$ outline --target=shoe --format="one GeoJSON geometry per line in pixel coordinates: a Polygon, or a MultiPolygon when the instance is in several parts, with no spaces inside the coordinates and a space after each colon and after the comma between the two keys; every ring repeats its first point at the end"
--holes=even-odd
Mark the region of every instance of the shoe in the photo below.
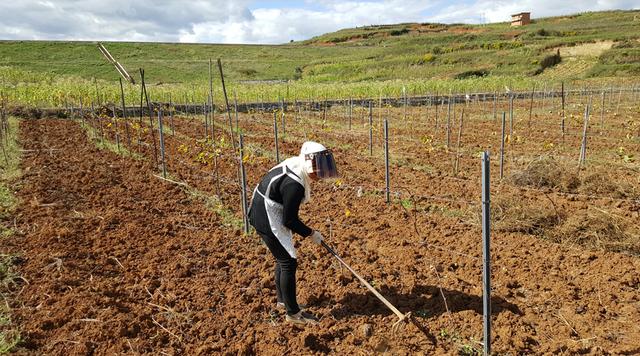
{"type": "Polygon", "coordinates": [[[304,325],[307,324],[314,325],[318,325],[319,323],[319,319],[313,315],[302,310],[297,313],[293,315],[286,315],[286,321],[290,322],[294,324],[304,325]]]}
{"type": "MultiPolygon", "coordinates": [[[[280,309],[285,310],[286,308],[285,304],[282,302],[277,302],[276,307],[276,309],[280,309]]],[[[307,309],[307,305],[300,304],[298,305],[301,310],[307,309]]]]}

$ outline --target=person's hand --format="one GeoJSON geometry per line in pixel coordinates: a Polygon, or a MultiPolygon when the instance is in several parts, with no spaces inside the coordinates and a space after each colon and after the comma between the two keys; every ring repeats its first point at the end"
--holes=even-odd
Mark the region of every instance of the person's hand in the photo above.
{"type": "Polygon", "coordinates": [[[322,242],[323,238],[322,234],[320,232],[316,231],[315,230],[311,236],[312,240],[315,244],[319,244],[322,242]]]}

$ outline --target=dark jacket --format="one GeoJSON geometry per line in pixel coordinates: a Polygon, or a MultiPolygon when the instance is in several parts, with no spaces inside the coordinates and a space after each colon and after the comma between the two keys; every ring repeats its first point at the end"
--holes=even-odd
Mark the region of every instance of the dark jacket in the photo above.
{"type": "MultiPolygon", "coordinates": [[[[283,173],[282,167],[276,167],[268,172],[262,179],[257,188],[263,195],[274,201],[283,205],[283,224],[294,232],[305,237],[312,234],[313,230],[303,223],[299,218],[299,208],[305,196],[305,189],[302,184],[283,173]],[[266,192],[269,182],[278,175],[282,175],[271,184],[270,191],[266,192]]],[[[271,234],[271,227],[268,219],[263,197],[260,194],[254,193],[249,213],[249,219],[251,224],[257,231],[262,233],[271,234]]],[[[288,167],[286,172],[297,177],[288,167]]]]}

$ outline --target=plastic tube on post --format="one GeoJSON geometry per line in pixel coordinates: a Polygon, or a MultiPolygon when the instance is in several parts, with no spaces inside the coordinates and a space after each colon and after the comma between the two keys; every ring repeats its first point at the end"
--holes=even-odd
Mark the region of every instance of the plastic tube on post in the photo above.
{"type": "Polygon", "coordinates": [[[484,151],[482,157],[482,226],[483,248],[483,331],[484,355],[491,355],[491,289],[490,250],[490,162],[489,151],[484,151]]]}
{"type": "Polygon", "coordinates": [[[389,162],[389,158],[388,135],[388,122],[386,118],[384,121],[384,140],[385,162],[385,182],[386,188],[385,192],[386,198],[386,203],[390,203],[390,183],[389,162]]]}

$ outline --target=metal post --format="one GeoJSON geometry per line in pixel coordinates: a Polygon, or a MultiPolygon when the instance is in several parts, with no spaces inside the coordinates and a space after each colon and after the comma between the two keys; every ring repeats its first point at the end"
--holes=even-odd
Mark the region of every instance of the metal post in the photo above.
{"type": "MultiPolygon", "coordinates": [[[[438,122],[438,106],[439,108],[437,97],[436,95],[435,110],[435,130],[437,131],[439,127],[438,122]]],[[[445,99],[442,99],[441,104],[443,104],[443,100],[445,99]]]]}
{"type": "Polygon", "coordinates": [[[277,117],[277,111],[274,111],[274,117],[273,121],[274,135],[275,144],[276,160],[276,164],[280,163],[279,150],[278,136],[277,117]]]}
{"type": "Polygon", "coordinates": [[[533,104],[535,92],[535,86],[534,84],[531,94],[529,111],[528,128],[532,127],[531,126],[532,112],[533,108],[533,104]]]}
{"type": "Polygon", "coordinates": [[[402,89],[403,101],[403,120],[406,121],[407,117],[407,97],[406,88],[404,85],[402,89]]]}
{"type": "Polygon", "coordinates": [[[283,141],[284,141],[286,133],[286,129],[285,112],[285,108],[284,99],[281,99],[281,111],[282,129],[283,141]]]}
{"type": "Polygon", "coordinates": [[[562,82],[561,87],[561,132],[563,140],[564,140],[565,132],[565,95],[564,82],[562,82]]]}
{"type": "Polygon", "coordinates": [[[511,93],[509,101],[510,121],[510,129],[509,127],[510,133],[509,135],[510,139],[510,143],[513,138],[513,128],[514,122],[513,107],[513,103],[514,95],[512,94],[511,93]]]}
{"type": "Polygon", "coordinates": [[[351,98],[349,98],[349,117],[348,115],[349,122],[348,120],[349,126],[349,130],[351,130],[352,126],[352,119],[353,103],[351,98]]]}
{"type": "Polygon", "coordinates": [[[239,142],[239,150],[240,155],[239,158],[241,181],[241,205],[243,217],[243,221],[244,233],[248,235],[249,231],[248,206],[247,208],[246,174],[243,157],[244,157],[243,142],[243,135],[244,134],[240,133],[239,142]]]}
{"type": "Polygon", "coordinates": [[[159,110],[158,115],[159,129],[160,147],[161,151],[162,167],[163,178],[167,179],[167,173],[165,157],[165,147],[164,143],[163,126],[163,114],[162,110],[159,110]]]}
{"type": "Polygon", "coordinates": [[[490,258],[490,162],[489,151],[484,151],[482,157],[482,213],[483,257],[483,331],[484,355],[491,355],[491,281],[490,258]]]}
{"type": "Polygon", "coordinates": [[[120,152],[120,146],[119,131],[117,118],[116,113],[116,109],[115,105],[116,104],[112,105],[112,117],[114,121],[115,135],[116,144],[117,148],[117,151],[120,152]]]}
{"type": "Polygon", "coordinates": [[[504,155],[505,135],[505,128],[506,114],[504,111],[502,114],[502,122],[501,137],[500,158],[500,177],[501,181],[503,179],[504,165],[504,155]]]}
{"type": "Polygon", "coordinates": [[[132,146],[131,145],[131,139],[129,130],[129,126],[127,118],[126,111],[125,99],[122,81],[122,77],[120,79],[121,98],[122,116],[124,121],[126,138],[128,147],[132,146]]]}
{"type": "Polygon", "coordinates": [[[446,122],[446,143],[447,151],[449,150],[450,146],[450,138],[451,130],[450,126],[451,106],[451,96],[449,96],[448,101],[447,115],[446,122]]]}
{"type": "Polygon", "coordinates": [[[174,106],[173,106],[171,94],[169,94],[169,100],[170,118],[170,123],[172,134],[172,136],[175,136],[174,114],[174,106]]]}
{"type": "Polygon", "coordinates": [[[580,152],[579,163],[578,168],[582,167],[582,166],[586,160],[586,154],[587,136],[587,132],[589,117],[591,101],[591,98],[589,102],[586,106],[584,114],[584,116],[583,137],[580,152]]]}
{"type": "Polygon", "coordinates": [[[497,110],[497,93],[498,92],[494,91],[493,109],[493,119],[496,120],[497,110]]]}
{"type": "Polygon", "coordinates": [[[605,105],[605,93],[603,90],[602,94],[601,109],[601,132],[604,128],[604,123],[605,105]]]}
{"type": "Polygon", "coordinates": [[[204,138],[206,142],[209,138],[209,111],[207,107],[207,103],[203,104],[204,123],[205,133],[204,138]]]}
{"type": "Polygon", "coordinates": [[[234,89],[234,105],[235,117],[236,131],[239,132],[239,120],[238,105],[236,92],[234,89]]]}
{"type": "Polygon", "coordinates": [[[389,179],[390,181],[389,166],[389,159],[388,136],[388,122],[386,118],[384,121],[384,140],[385,162],[385,182],[386,188],[385,192],[386,198],[386,202],[390,204],[390,184],[389,179]]]}
{"type": "Polygon", "coordinates": [[[370,156],[372,156],[373,152],[373,142],[372,144],[373,138],[373,128],[372,124],[373,120],[372,106],[372,102],[370,100],[369,102],[369,148],[370,156]]]}
{"type": "Polygon", "coordinates": [[[460,150],[461,140],[463,127],[464,111],[464,107],[461,112],[459,128],[457,142],[456,156],[454,166],[454,176],[457,176],[459,166],[460,150]]]}
{"type": "Polygon", "coordinates": [[[83,102],[82,97],[80,97],[79,101],[80,105],[80,109],[81,125],[84,129],[85,123],[84,113],[83,102]]]}

